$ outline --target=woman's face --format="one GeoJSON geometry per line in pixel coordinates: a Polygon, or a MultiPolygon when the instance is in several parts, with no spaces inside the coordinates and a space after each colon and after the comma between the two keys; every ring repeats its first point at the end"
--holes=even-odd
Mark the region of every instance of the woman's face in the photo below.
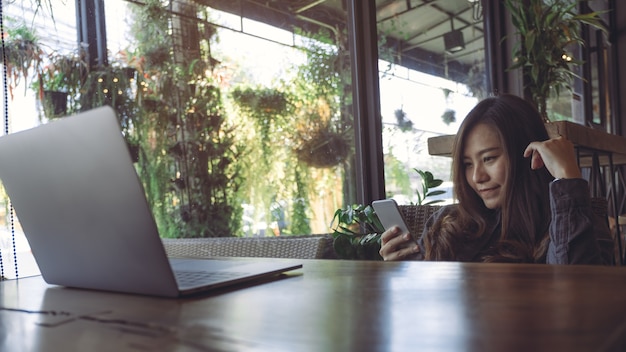
{"type": "Polygon", "coordinates": [[[478,124],[470,130],[466,136],[463,155],[463,163],[467,182],[483,201],[486,207],[490,209],[496,209],[502,206],[504,202],[506,180],[508,163],[509,161],[501,142],[499,136],[494,128],[485,124],[478,124]]]}

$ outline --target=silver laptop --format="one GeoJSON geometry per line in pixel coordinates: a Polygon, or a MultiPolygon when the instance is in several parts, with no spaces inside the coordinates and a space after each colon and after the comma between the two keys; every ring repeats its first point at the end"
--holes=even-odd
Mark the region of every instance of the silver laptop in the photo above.
{"type": "Polygon", "coordinates": [[[32,129],[0,137],[0,178],[9,196],[27,238],[44,280],[51,284],[81,288],[170,297],[175,297],[273,275],[302,267],[301,263],[256,261],[229,259],[182,259],[168,258],[160,238],[141,183],[134,167],[114,111],[109,107],[104,107],[61,119],[32,129]],[[180,275],[196,277],[199,282],[190,283],[180,275]]]}

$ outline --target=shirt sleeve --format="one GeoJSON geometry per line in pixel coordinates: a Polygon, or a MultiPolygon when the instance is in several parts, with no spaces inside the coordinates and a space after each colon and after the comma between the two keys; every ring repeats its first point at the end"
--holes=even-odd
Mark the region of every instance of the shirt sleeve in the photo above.
{"type": "Polygon", "coordinates": [[[550,204],[552,216],[549,230],[550,234],[550,242],[546,260],[547,264],[612,264],[614,260],[614,244],[608,226],[608,218],[599,216],[592,211],[590,194],[587,181],[583,179],[561,179],[550,183],[550,204]]]}

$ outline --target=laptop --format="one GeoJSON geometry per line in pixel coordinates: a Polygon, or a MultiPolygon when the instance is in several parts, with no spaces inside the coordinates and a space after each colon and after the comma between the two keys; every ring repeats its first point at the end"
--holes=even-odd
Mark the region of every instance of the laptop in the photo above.
{"type": "Polygon", "coordinates": [[[0,178],[16,212],[44,280],[50,284],[79,288],[168,297],[177,297],[275,275],[303,267],[301,263],[289,261],[266,261],[260,260],[168,258],[161,240],[141,183],[134,167],[114,110],[109,107],[102,107],[75,115],[56,120],[34,128],[0,137],[0,178]],[[190,283],[182,275],[196,277],[200,282],[190,283]]]}

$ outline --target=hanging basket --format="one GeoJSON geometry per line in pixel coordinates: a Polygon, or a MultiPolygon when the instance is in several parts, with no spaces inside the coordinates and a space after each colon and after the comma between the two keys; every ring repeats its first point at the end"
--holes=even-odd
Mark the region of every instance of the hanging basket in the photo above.
{"type": "Polygon", "coordinates": [[[44,111],[46,115],[49,119],[64,116],[67,114],[68,92],[52,91],[44,91],[43,102],[44,107],[44,111]]]}
{"type": "Polygon", "coordinates": [[[310,135],[308,139],[303,139],[299,146],[295,150],[297,156],[300,161],[309,166],[319,168],[330,168],[338,165],[344,162],[348,157],[350,153],[350,144],[342,134],[325,129],[321,129],[310,135]]]}

